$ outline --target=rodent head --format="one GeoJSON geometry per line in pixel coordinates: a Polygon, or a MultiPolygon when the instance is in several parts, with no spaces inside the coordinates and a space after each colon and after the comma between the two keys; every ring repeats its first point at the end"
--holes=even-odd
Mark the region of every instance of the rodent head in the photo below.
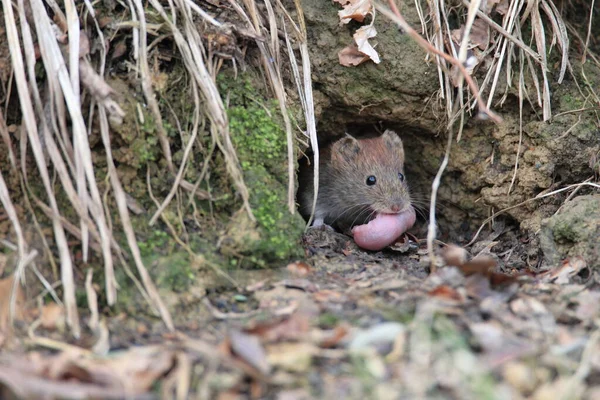
{"type": "Polygon", "coordinates": [[[332,144],[331,161],[336,183],[341,186],[341,190],[347,191],[345,197],[358,206],[359,204],[379,213],[399,213],[410,209],[410,197],[404,171],[404,153],[402,141],[394,131],[386,130],[381,136],[370,139],[358,139],[348,136],[332,144]]]}

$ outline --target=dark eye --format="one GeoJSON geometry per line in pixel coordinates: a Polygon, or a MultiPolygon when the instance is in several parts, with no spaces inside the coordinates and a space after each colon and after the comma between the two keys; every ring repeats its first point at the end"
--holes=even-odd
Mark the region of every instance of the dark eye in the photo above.
{"type": "Polygon", "coordinates": [[[404,175],[403,174],[399,172],[398,175],[398,177],[400,181],[404,181],[405,179],[404,175]]]}
{"type": "Polygon", "coordinates": [[[375,185],[376,183],[376,177],[372,175],[367,177],[366,184],[369,186],[375,185]]]}

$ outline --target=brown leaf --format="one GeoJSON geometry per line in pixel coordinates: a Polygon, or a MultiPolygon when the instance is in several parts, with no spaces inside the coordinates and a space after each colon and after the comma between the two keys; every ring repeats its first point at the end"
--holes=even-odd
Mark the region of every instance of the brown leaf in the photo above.
{"type": "Polygon", "coordinates": [[[257,336],[251,335],[237,331],[231,331],[228,337],[231,351],[235,355],[245,362],[253,367],[261,373],[265,375],[269,373],[271,369],[264,349],[257,336]]]}
{"type": "MultiPolygon", "coordinates": [[[[469,49],[476,47],[478,47],[482,50],[488,49],[490,38],[489,31],[489,27],[487,23],[483,20],[477,17],[474,21],[469,34],[469,49]]],[[[451,33],[452,40],[458,45],[462,42],[465,26],[461,24],[461,27],[457,29],[452,30],[451,33]]]]}
{"type": "Polygon", "coordinates": [[[320,343],[320,347],[327,348],[335,347],[339,343],[348,335],[349,331],[348,326],[344,325],[339,325],[334,328],[330,335],[324,338],[320,343]]]}
{"type": "Polygon", "coordinates": [[[552,282],[563,285],[569,283],[571,279],[577,275],[583,270],[587,268],[587,264],[585,260],[581,257],[573,257],[573,258],[562,261],[562,265],[555,269],[542,274],[543,279],[548,282],[552,282]]]}
{"type": "Polygon", "coordinates": [[[175,359],[173,351],[164,346],[148,346],[146,347],[137,347],[121,352],[117,352],[106,358],[88,357],[82,352],[70,351],[50,356],[32,352],[25,356],[5,356],[0,359],[0,381],[22,398],[94,398],[119,399],[146,393],[155,383],[175,366],[175,359]]]}
{"type": "Polygon", "coordinates": [[[245,329],[246,333],[258,336],[265,342],[272,342],[286,340],[296,340],[306,335],[310,328],[310,322],[307,315],[299,312],[296,312],[288,317],[274,321],[260,323],[245,329]]]}
{"type": "Polygon", "coordinates": [[[368,41],[368,39],[375,37],[377,35],[377,31],[373,25],[367,25],[360,28],[354,33],[353,37],[355,42],[357,46],[358,51],[368,56],[374,63],[378,64],[380,63],[380,59],[378,54],[368,41]]]}
{"type": "Polygon", "coordinates": [[[463,296],[455,289],[447,285],[441,285],[428,292],[429,296],[440,298],[440,299],[453,301],[459,302],[463,302],[463,296]]]}
{"type": "Polygon", "coordinates": [[[442,253],[442,257],[446,264],[450,266],[460,266],[467,262],[468,258],[468,252],[463,248],[454,244],[450,244],[443,249],[442,253]]]}
{"type": "Polygon", "coordinates": [[[496,260],[490,256],[484,255],[480,255],[470,260],[467,260],[468,253],[459,247],[454,245],[448,245],[442,255],[442,256],[448,265],[455,266],[467,277],[478,274],[487,277],[492,286],[497,286],[505,284],[509,284],[515,282],[520,275],[510,275],[493,271],[496,266],[496,260]]]}
{"type": "Polygon", "coordinates": [[[55,303],[51,303],[42,307],[40,318],[41,326],[46,329],[52,330],[56,329],[61,330],[65,327],[65,317],[64,308],[59,305],[55,303]]]}
{"type": "Polygon", "coordinates": [[[291,372],[304,373],[308,371],[312,364],[312,359],[315,354],[318,354],[318,348],[312,344],[305,342],[284,342],[282,343],[272,344],[267,347],[269,364],[275,366],[279,367],[291,372]]]}
{"type": "Polygon", "coordinates": [[[356,66],[361,64],[369,59],[369,57],[359,51],[355,43],[353,43],[338,52],[338,56],[339,62],[342,66],[356,66]]]}
{"type": "Polygon", "coordinates": [[[352,19],[359,22],[363,22],[367,14],[371,12],[373,6],[372,5],[371,0],[347,0],[343,10],[338,11],[338,15],[340,19],[340,24],[348,24],[352,19]]]}
{"type": "Polygon", "coordinates": [[[312,273],[312,269],[311,266],[304,262],[298,261],[300,262],[294,262],[287,265],[287,270],[293,275],[299,277],[303,277],[312,273]]]}
{"type": "Polygon", "coordinates": [[[114,60],[122,56],[126,53],[127,49],[127,45],[125,41],[123,40],[118,42],[117,42],[115,46],[113,47],[113,51],[111,55],[111,60],[114,60]]]}

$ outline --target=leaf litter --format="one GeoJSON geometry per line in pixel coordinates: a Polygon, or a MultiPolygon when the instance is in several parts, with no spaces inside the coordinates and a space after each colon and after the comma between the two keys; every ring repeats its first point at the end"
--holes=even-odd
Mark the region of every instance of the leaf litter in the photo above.
{"type": "MultiPolygon", "coordinates": [[[[35,341],[43,350],[15,352],[0,358],[0,385],[20,396],[40,397],[40,390],[61,398],[117,398],[126,394],[136,398],[147,398],[158,381],[176,392],[185,374],[187,391],[199,386],[208,398],[250,397],[255,398],[297,398],[328,398],[342,390],[350,398],[362,397],[370,386],[378,398],[421,395],[446,397],[450,392],[463,399],[480,395],[482,381],[491,393],[500,389],[512,398],[543,398],[554,390],[564,391],[570,381],[584,397],[595,390],[595,378],[600,370],[600,360],[587,354],[598,347],[589,348],[600,314],[597,274],[588,271],[584,260],[575,257],[548,271],[513,272],[509,263],[494,252],[495,232],[473,247],[477,254],[453,244],[440,248],[442,264],[433,274],[428,271],[429,259],[418,247],[401,253],[391,250],[367,254],[336,232],[307,232],[305,242],[312,254],[307,259],[289,264],[277,274],[250,276],[242,293],[226,284],[221,295],[209,293],[207,299],[214,309],[200,307],[195,324],[183,325],[183,320],[177,321],[181,332],[173,334],[157,329],[151,320],[139,318],[136,327],[124,327],[118,315],[110,326],[112,337],[128,337],[114,329],[115,323],[131,335],[124,344],[113,343],[108,352],[93,354],[94,338],[63,346],[44,338],[59,337],[65,314],[60,305],[49,303],[37,315],[31,302],[22,310],[25,320],[42,319],[35,341]],[[251,308],[241,312],[235,308],[241,305],[251,308]],[[178,362],[185,355],[187,362],[178,362]]],[[[194,314],[185,313],[186,322],[194,314]]]]}

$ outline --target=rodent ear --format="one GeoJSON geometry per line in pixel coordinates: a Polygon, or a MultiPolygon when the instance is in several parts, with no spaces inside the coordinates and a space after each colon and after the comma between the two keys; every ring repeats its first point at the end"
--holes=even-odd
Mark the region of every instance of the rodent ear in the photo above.
{"type": "Polygon", "coordinates": [[[332,157],[341,157],[347,161],[351,161],[357,156],[360,151],[360,145],[357,139],[347,134],[345,137],[339,140],[333,144],[332,149],[332,157]]]}
{"type": "Polygon", "coordinates": [[[383,133],[382,138],[383,140],[386,145],[392,148],[396,148],[399,153],[401,157],[404,157],[403,143],[401,139],[395,132],[390,130],[387,130],[383,133]]]}

